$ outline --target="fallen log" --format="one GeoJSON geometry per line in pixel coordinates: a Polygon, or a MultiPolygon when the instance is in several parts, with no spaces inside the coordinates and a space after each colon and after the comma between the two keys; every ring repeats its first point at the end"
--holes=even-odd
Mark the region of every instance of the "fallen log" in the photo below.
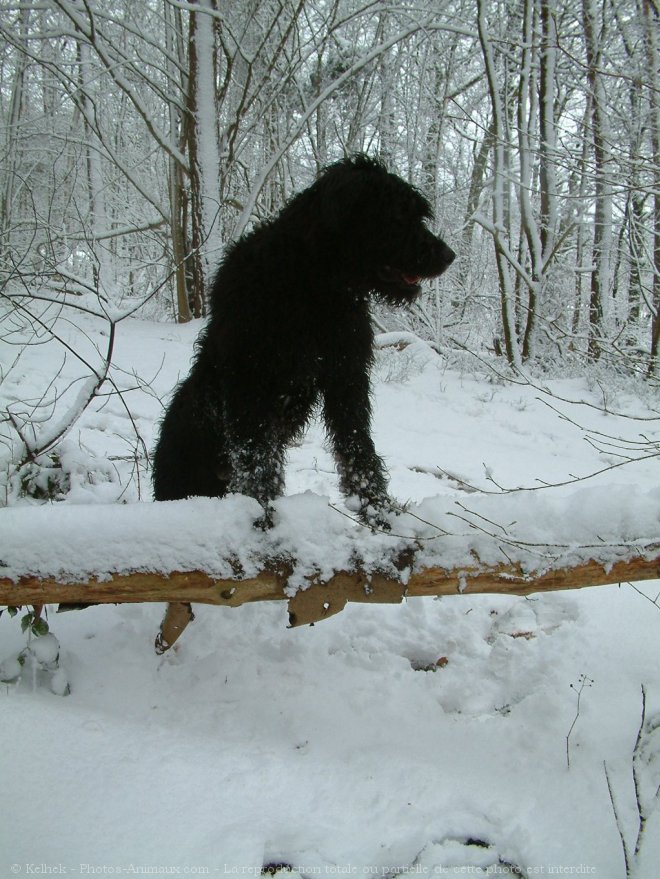
{"type": "Polygon", "coordinates": [[[248,602],[287,600],[290,626],[306,625],[325,619],[343,610],[348,602],[371,603],[399,603],[406,597],[486,594],[527,595],[538,592],[573,589],[622,582],[636,582],[660,578],[660,543],[646,547],[633,557],[608,564],[593,559],[575,566],[532,572],[525,572],[520,565],[507,563],[495,566],[475,566],[452,570],[435,567],[418,570],[408,567],[398,577],[360,571],[339,571],[325,581],[310,580],[310,585],[291,594],[285,570],[265,569],[255,576],[242,579],[219,579],[201,571],[173,572],[168,574],[143,572],[113,574],[101,580],[92,579],[76,582],[62,582],[44,577],[25,576],[15,580],[0,577],[0,604],[10,606],[56,604],[63,605],[121,603],[166,602],[171,605],[161,627],[161,638],[165,649],[173,643],[193,617],[188,606],[192,603],[236,607],[248,602]]]}

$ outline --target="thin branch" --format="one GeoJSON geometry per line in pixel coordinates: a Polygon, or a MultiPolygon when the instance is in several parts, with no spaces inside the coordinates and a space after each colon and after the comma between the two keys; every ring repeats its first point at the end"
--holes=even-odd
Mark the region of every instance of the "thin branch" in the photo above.
{"type": "Polygon", "coordinates": [[[605,760],[603,764],[607,785],[608,791],[617,829],[621,843],[625,863],[626,877],[631,877],[631,862],[628,848],[622,828],[622,824],[615,800],[612,786],[605,760]]]}

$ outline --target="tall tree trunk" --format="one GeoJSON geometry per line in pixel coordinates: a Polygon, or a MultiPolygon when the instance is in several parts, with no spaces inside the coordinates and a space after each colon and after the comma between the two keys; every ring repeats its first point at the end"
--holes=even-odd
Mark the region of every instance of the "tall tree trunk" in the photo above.
{"type": "Polygon", "coordinates": [[[499,238],[505,231],[507,171],[507,154],[509,142],[506,117],[498,82],[492,48],[488,33],[486,17],[486,0],[477,0],[478,10],[478,33],[484,59],[489,93],[491,101],[495,140],[494,153],[493,208],[494,241],[499,284],[502,325],[507,359],[513,366],[521,366],[521,358],[516,330],[514,290],[510,266],[499,238]]]}
{"type": "Polygon", "coordinates": [[[540,135],[539,153],[540,159],[540,188],[541,210],[540,235],[543,262],[545,269],[553,251],[558,223],[556,171],[556,132],[555,111],[556,89],[555,91],[557,37],[554,4],[553,0],[541,0],[540,7],[541,41],[539,88],[539,113],[540,135]]]}
{"type": "MultiPolygon", "coordinates": [[[[462,238],[460,256],[462,261],[469,261],[475,222],[474,216],[478,208],[483,187],[483,183],[489,157],[495,142],[495,124],[492,117],[489,126],[485,132],[479,148],[475,150],[471,172],[467,200],[464,215],[462,238]]],[[[467,266],[463,266],[462,272],[467,271],[467,266]]]]}
{"type": "MultiPolygon", "coordinates": [[[[534,52],[535,16],[535,0],[525,0],[523,11],[522,53],[520,77],[517,100],[517,122],[520,170],[518,193],[521,215],[522,228],[531,266],[531,283],[528,290],[527,306],[520,308],[519,313],[522,332],[522,357],[525,361],[532,355],[532,341],[537,319],[538,298],[543,285],[543,259],[541,239],[532,204],[533,180],[533,153],[536,147],[538,110],[534,52]]],[[[516,281],[520,299],[523,292],[519,275],[516,281]]],[[[524,264],[524,256],[521,246],[518,259],[520,264],[524,264]]]]}
{"type": "MultiPolygon", "coordinates": [[[[172,243],[172,253],[176,299],[176,319],[178,323],[186,323],[192,319],[186,269],[186,205],[183,168],[172,154],[168,158],[168,187],[170,207],[170,224],[172,243]]],[[[165,38],[168,55],[168,71],[171,78],[176,81],[179,76],[179,70],[184,68],[181,10],[173,8],[168,0],[163,0],[163,13],[165,25],[165,38]]],[[[181,152],[185,151],[181,142],[185,138],[183,121],[175,101],[171,100],[168,105],[169,123],[169,132],[172,142],[180,144],[181,152]]],[[[188,93],[188,84],[184,82],[181,89],[184,94],[188,93]]]]}
{"type": "MultiPolygon", "coordinates": [[[[188,146],[190,167],[191,253],[189,262],[192,288],[192,312],[196,318],[205,313],[205,296],[210,284],[214,258],[220,251],[213,234],[218,235],[218,213],[220,205],[220,176],[217,125],[216,69],[215,60],[215,24],[213,16],[208,12],[191,10],[189,22],[189,83],[187,109],[188,115],[188,146]]],[[[193,4],[201,9],[215,10],[215,0],[198,0],[193,4]]]]}
{"type": "Polygon", "coordinates": [[[87,189],[89,208],[89,225],[83,232],[89,236],[88,245],[93,261],[92,267],[94,286],[99,295],[104,296],[104,289],[111,285],[113,265],[103,240],[103,233],[108,231],[109,220],[106,207],[102,162],[103,146],[98,136],[96,123],[98,78],[91,47],[82,36],[77,43],[80,90],[80,102],[83,112],[86,146],[87,189]]]}
{"type": "Polygon", "coordinates": [[[583,312],[584,285],[583,280],[585,273],[583,268],[589,247],[586,225],[584,214],[588,198],[588,190],[589,186],[588,175],[589,140],[588,136],[589,122],[591,116],[591,95],[587,94],[586,103],[581,122],[580,154],[578,171],[570,179],[568,196],[578,206],[576,242],[576,261],[574,309],[571,325],[572,334],[577,337],[581,331],[583,312]]]}
{"type": "MultiPolygon", "coordinates": [[[[394,157],[394,145],[395,141],[394,134],[396,127],[394,115],[394,97],[392,61],[389,53],[383,53],[378,62],[379,109],[378,116],[378,130],[380,142],[380,157],[388,165],[392,164],[394,157]]],[[[384,42],[387,32],[388,13],[380,12],[378,18],[378,25],[376,39],[379,43],[384,42]]]]}
{"type": "Polygon", "coordinates": [[[592,115],[591,122],[595,169],[595,195],[593,253],[589,306],[589,356],[594,360],[599,358],[601,353],[600,339],[604,336],[604,317],[605,305],[610,289],[612,228],[611,138],[606,103],[606,91],[603,74],[600,70],[602,35],[598,27],[595,0],[582,0],[583,26],[587,63],[587,74],[592,100],[592,115]]]}
{"type": "Polygon", "coordinates": [[[20,24],[18,41],[23,50],[17,52],[8,113],[6,123],[7,139],[3,145],[5,154],[4,185],[0,194],[0,266],[12,261],[12,251],[10,233],[12,226],[12,211],[14,204],[14,197],[17,180],[16,175],[19,159],[19,151],[16,145],[24,101],[25,72],[27,65],[27,40],[29,29],[29,19],[30,11],[28,6],[22,6],[20,10],[20,24]]]}
{"type": "Polygon", "coordinates": [[[650,359],[648,372],[649,376],[658,371],[658,363],[660,351],[660,98],[659,94],[660,84],[660,64],[658,60],[657,30],[659,17],[657,6],[650,0],[643,0],[643,8],[645,31],[645,44],[649,73],[650,122],[653,166],[653,258],[652,262],[653,282],[651,297],[652,318],[650,359]]]}

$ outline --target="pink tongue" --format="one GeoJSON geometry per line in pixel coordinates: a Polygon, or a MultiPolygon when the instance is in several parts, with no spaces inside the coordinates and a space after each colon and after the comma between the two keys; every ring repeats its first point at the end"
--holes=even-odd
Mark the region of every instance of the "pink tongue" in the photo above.
{"type": "Polygon", "coordinates": [[[415,285],[422,279],[418,276],[410,276],[405,274],[401,276],[405,282],[410,285],[415,285]]]}

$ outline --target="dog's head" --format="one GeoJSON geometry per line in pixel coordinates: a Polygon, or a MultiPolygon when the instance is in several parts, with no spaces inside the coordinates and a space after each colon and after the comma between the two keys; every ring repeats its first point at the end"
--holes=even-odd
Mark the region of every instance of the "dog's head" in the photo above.
{"type": "Polygon", "coordinates": [[[319,200],[320,218],[326,237],[326,245],[335,246],[338,272],[357,286],[365,288],[395,304],[409,303],[420,293],[422,280],[440,276],[451,264],[456,254],[443,241],[429,230],[427,224],[432,214],[429,203],[418,190],[399,177],[389,172],[378,162],[362,155],[333,164],[321,175],[313,187],[319,200]]]}

